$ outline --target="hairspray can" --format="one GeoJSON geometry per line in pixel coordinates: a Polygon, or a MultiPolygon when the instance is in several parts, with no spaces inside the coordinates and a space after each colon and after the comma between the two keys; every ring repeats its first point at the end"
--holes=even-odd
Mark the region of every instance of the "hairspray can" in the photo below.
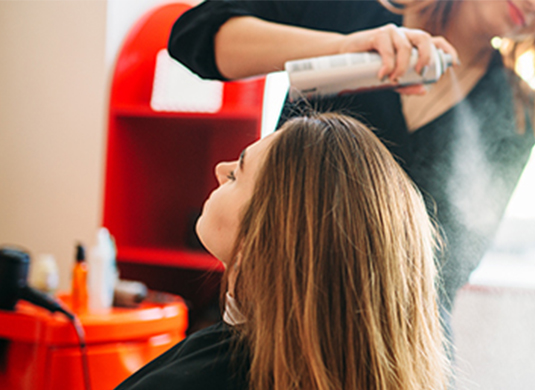
{"type": "Polygon", "coordinates": [[[418,49],[412,48],[409,70],[395,84],[389,79],[379,80],[377,75],[382,65],[381,57],[377,52],[348,53],[285,62],[285,69],[289,78],[290,88],[289,97],[292,101],[301,98],[309,98],[357,93],[379,89],[389,89],[412,85],[435,83],[441,76],[453,63],[452,56],[433,46],[430,63],[424,67],[421,73],[417,73],[414,69],[418,59],[418,49]]]}

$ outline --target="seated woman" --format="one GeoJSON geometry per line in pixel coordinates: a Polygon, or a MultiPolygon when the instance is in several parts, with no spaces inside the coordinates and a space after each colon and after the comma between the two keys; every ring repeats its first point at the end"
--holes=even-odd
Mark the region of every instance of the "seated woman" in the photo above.
{"type": "Polygon", "coordinates": [[[276,132],[246,148],[237,161],[218,164],[215,172],[220,185],[207,200],[197,224],[197,233],[208,250],[226,265],[224,289],[226,296],[224,321],[190,336],[123,382],[117,389],[253,389],[257,390],[370,389],[399,390],[446,389],[448,366],[436,301],[434,256],[435,236],[419,192],[383,145],[370,130],[353,118],[331,113],[293,118],[276,132]]]}

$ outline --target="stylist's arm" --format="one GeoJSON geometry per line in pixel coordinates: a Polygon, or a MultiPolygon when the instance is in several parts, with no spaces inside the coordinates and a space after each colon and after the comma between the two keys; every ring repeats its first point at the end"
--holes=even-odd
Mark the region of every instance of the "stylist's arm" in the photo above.
{"type": "Polygon", "coordinates": [[[298,59],[352,52],[377,51],[383,59],[383,65],[378,74],[378,78],[387,77],[395,81],[407,71],[412,48],[418,48],[419,58],[416,67],[417,73],[430,62],[432,45],[452,55],[455,62],[458,60],[456,50],[442,37],[434,37],[421,30],[404,28],[389,24],[378,28],[346,34],[315,30],[269,22],[255,17],[244,16],[232,18],[222,25],[215,37],[214,44],[216,64],[221,74],[228,79],[238,79],[282,70],[286,61],[298,59]]]}

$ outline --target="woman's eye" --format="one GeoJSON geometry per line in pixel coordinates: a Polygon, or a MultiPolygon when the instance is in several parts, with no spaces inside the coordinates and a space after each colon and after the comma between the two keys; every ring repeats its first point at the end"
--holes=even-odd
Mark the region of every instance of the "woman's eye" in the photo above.
{"type": "Polygon", "coordinates": [[[233,181],[237,179],[236,178],[234,172],[235,171],[231,171],[227,176],[228,179],[233,181]]]}

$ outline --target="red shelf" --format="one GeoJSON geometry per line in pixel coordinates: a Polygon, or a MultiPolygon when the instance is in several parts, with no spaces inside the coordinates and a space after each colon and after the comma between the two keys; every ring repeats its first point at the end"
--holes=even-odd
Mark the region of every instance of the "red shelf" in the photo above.
{"type": "Polygon", "coordinates": [[[110,94],[103,218],[103,223],[115,238],[118,249],[118,259],[122,277],[143,281],[152,288],[181,295],[198,309],[217,297],[219,280],[224,266],[213,257],[200,249],[194,231],[195,220],[209,194],[217,185],[213,169],[218,162],[236,159],[245,147],[260,137],[265,78],[259,78],[223,83],[222,102],[220,110],[214,113],[153,111],[151,103],[157,55],[166,47],[172,25],[191,5],[171,3],[157,7],[140,19],[127,36],[116,62],[110,94]]]}
{"type": "Polygon", "coordinates": [[[148,117],[188,119],[219,120],[236,119],[255,120],[259,117],[257,113],[230,109],[226,108],[214,113],[190,112],[155,111],[151,108],[143,105],[135,106],[127,106],[125,105],[112,108],[111,115],[119,118],[124,117],[148,117]]]}
{"type": "Polygon", "coordinates": [[[222,263],[206,252],[201,251],[173,249],[124,247],[118,247],[118,257],[119,261],[138,263],[148,263],[160,266],[169,266],[193,269],[222,272],[224,269],[222,263]]]}

